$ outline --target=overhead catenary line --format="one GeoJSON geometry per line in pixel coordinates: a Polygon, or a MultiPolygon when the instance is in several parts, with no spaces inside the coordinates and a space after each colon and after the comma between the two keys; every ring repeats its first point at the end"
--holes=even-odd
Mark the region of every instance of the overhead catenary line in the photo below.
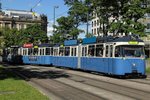
{"type": "Polygon", "coordinates": [[[31,13],[33,9],[39,5],[37,4],[39,4],[43,1],[41,0],[40,0],[30,9],[31,13]]]}
{"type": "MultiPolygon", "coordinates": [[[[56,16],[56,18],[57,18],[63,15],[69,11],[66,11],[56,16]]],[[[51,20],[53,20],[53,18],[48,19],[51,20]]]]}

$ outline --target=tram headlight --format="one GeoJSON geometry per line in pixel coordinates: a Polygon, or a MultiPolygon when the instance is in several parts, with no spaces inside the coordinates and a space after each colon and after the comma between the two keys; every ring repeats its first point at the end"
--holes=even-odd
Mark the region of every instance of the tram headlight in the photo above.
{"type": "Polygon", "coordinates": [[[137,65],[134,63],[132,63],[132,66],[135,67],[137,65]]]}

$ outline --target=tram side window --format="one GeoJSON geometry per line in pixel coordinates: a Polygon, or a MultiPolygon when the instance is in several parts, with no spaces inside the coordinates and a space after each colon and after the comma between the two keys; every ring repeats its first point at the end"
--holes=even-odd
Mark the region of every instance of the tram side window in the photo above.
{"type": "Polygon", "coordinates": [[[90,56],[94,56],[95,47],[96,46],[92,45],[90,47],[89,45],[88,54],[90,56]]]}
{"type": "Polygon", "coordinates": [[[106,57],[109,57],[109,46],[106,46],[106,57]]]}
{"type": "Polygon", "coordinates": [[[96,45],[96,56],[99,57],[103,57],[103,45],[96,45]]]}
{"type": "Polygon", "coordinates": [[[42,49],[40,49],[40,55],[42,55],[42,49]]]}
{"type": "Polygon", "coordinates": [[[50,48],[46,48],[46,55],[50,55],[50,48]]]}
{"type": "Polygon", "coordinates": [[[42,55],[45,55],[45,49],[42,49],[42,55]]]}
{"type": "Polygon", "coordinates": [[[121,56],[121,52],[120,47],[117,46],[115,49],[115,57],[120,57],[121,56]]]}
{"type": "Polygon", "coordinates": [[[53,48],[51,48],[50,51],[50,55],[53,55],[53,48]]]}
{"type": "Polygon", "coordinates": [[[69,56],[70,54],[70,47],[65,47],[65,56],[69,56]]]}
{"type": "Polygon", "coordinates": [[[44,55],[44,49],[40,49],[40,55],[44,55]]]}
{"type": "Polygon", "coordinates": [[[55,48],[53,53],[55,53],[52,55],[57,56],[58,54],[58,50],[59,49],[55,48]]]}
{"type": "Polygon", "coordinates": [[[32,54],[37,55],[38,55],[38,48],[34,48],[34,53],[32,54]]]}
{"type": "Polygon", "coordinates": [[[11,51],[12,55],[18,55],[18,48],[11,48],[11,51]]]}
{"type": "Polygon", "coordinates": [[[32,48],[29,48],[28,51],[28,55],[33,55],[33,51],[32,48]]]}
{"type": "Polygon", "coordinates": [[[71,50],[71,56],[76,56],[76,47],[73,47],[71,50]]]}
{"type": "Polygon", "coordinates": [[[59,56],[64,56],[64,47],[60,47],[59,52],[59,56]]]}
{"type": "Polygon", "coordinates": [[[23,55],[27,55],[27,49],[23,49],[23,55]]]}
{"type": "Polygon", "coordinates": [[[113,57],[113,47],[114,46],[110,45],[110,57],[113,57]]]}
{"type": "Polygon", "coordinates": [[[74,56],[78,55],[76,53],[77,50],[78,49],[74,48],[74,56]]]}
{"type": "Polygon", "coordinates": [[[87,47],[82,47],[82,56],[86,56],[87,54],[87,47]]]}

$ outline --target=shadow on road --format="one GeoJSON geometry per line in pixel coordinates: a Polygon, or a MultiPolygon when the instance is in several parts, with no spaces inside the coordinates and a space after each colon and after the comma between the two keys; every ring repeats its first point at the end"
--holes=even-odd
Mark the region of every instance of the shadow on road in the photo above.
{"type": "Polygon", "coordinates": [[[12,65],[2,64],[3,67],[0,69],[0,80],[3,80],[9,78],[18,79],[16,80],[20,79],[19,77],[22,76],[24,76],[28,78],[29,80],[33,78],[40,79],[51,79],[62,78],[66,78],[71,76],[68,75],[63,71],[45,70],[47,71],[44,70],[44,71],[39,68],[33,68],[27,69],[23,67],[17,67],[17,65],[12,65]],[[18,77],[16,76],[20,76],[18,77]]]}

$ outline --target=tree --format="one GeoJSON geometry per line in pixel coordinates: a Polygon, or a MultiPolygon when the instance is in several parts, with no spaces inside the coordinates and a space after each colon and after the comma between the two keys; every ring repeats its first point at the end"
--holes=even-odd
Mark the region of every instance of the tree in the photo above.
{"type": "Polygon", "coordinates": [[[21,45],[22,41],[22,34],[16,29],[3,28],[2,30],[2,34],[4,41],[3,42],[5,43],[5,47],[8,47],[14,45],[21,45]]]}
{"type": "Polygon", "coordinates": [[[40,42],[47,42],[48,38],[47,40],[47,36],[46,34],[42,29],[40,25],[35,25],[37,24],[29,26],[25,29],[18,30],[16,29],[3,28],[1,31],[4,41],[3,42],[5,43],[5,47],[9,47],[13,45],[23,45],[25,43],[32,43],[36,44],[40,42]]]}
{"type": "Polygon", "coordinates": [[[89,38],[95,36],[93,34],[89,33],[84,36],[87,38],[89,38]]]}
{"type": "Polygon", "coordinates": [[[86,2],[90,3],[90,8],[93,9],[94,13],[96,14],[99,19],[100,23],[99,31],[103,31],[101,32],[105,34],[103,35],[107,35],[109,31],[115,34],[121,33],[125,33],[128,34],[130,32],[140,34],[144,33],[143,32],[145,27],[139,22],[138,21],[141,17],[142,19],[147,10],[148,12],[147,8],[143,8],[142,6],[142,2],[146,0],[86,0],[86,2]],[[113,17],[113,20],[110,21],[110,18],[113,17]]]}
{"type": "Polygon", "coordinates": [[[24,39],[26,38],[27,41],[25,42],[35,43],[36,44],[40,42],[47,42],[48,38],[47,39],[47,34],[43,31],[41,25],[36,24],[28,26],[24,31],[23,29],[24,39]]]}

